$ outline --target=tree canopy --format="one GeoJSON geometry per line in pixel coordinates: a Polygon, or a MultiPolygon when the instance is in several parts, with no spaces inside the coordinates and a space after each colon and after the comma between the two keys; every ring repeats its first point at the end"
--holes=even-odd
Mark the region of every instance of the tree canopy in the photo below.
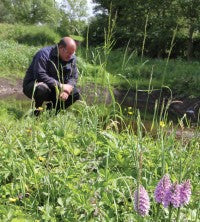
{"type": "Polygon", "coordinates": [[[53,28],[57,30],[62,35],[76,34],[80,34],[83,30],[85,26],[85,18],[87,15],[87,5],[85,5],[85,0],[63,0],[58,2],[54,0],[2,0],[0,3],[0,22],[15,23],[19,23],[35,25],[39,24],[43,25],[44,24],[49,24],[53,28]]]}
{"type": "Polygon", "coordinates": [[[117,39],[116,47],[124,46],[130,40],[134,49],[135,47],[140,54],[143,46],[144,40],[145,25],[146,27],[146,31],[144,53],[153,57],[166,57],[175,31],[176,33],[174,44],[173,56],[175,57],[179,56],[191,58],[193,56],[198,53],[194,46],[200,45],[200,37],[199,33],[200,27],[200,0],[120,0],[122,1],[114,0],[93,0],[96,5],[95,9],[96,13],[100,12],[96,19],[93,20],[91,24],[91,31],[90,40],[98,43],[103,41],[101,33],[107,28],[108,15],[111,13],[112,19],[117,12],[117,17],[114,37],[117,39]]]}

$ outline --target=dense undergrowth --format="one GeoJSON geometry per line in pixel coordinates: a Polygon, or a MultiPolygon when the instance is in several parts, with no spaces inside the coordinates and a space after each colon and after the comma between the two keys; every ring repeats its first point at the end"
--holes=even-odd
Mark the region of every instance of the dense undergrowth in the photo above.
{"type": "MultiPolygon", "coordinates": [[[[194,133],[194,137],[189,139],[181,137],[177,139],[176,132],[177,128],[170,123],[160,124],[154,124],[154,137],[149,131],[144,134],[145,130],[139,115],[115,110],[97,106],[88,106],[83,102],[74,105],[71,109],[56,116],[52,113],[44,112],[39,118],[35,118],[30,115],[28,108],[16,103],[14,107],[9,103],[1,103],[0,150],[0,215],[1,221],[124,221],[167,221],[169,217],[169,209],[157,205],[154,198],[154,191],[158,182],[165,173],[169,174],[173,182],[190,179],[192,187],[192,195],[189,204],[180,210],[180,221],[198,221],[199,209],[199,181],[198,177],[199,169],[199,141],[198,132],[194,133]],[[149,215],[144,218],[138,215],[134,209],[134,199],[133,195],[138,183],[144,186],[150,196],[150,208],[149,215]],[[131,125],[121,123],[126,119],[137,124],[137,129],[133,130],[131,125]]],[[[177,219],[178,209],[173,208],[172,220],[177,219]]]]}
{"type": "MultiPolygon", "coordinates": [[[[192,96],[198,96],[199,62],[188,63],[180,60],[171,61],[166,65],[167,61],[144,59],[138,58],[135,54],[120,50],[103,55],[101,49],[86,49],[80,47],[78,53],[78,63],[80,74],[80,84],[90,81],[96,84],[100,83],[107,86],[111,93],[112,104],[94,104],[90,106],[83,101],[75,103],[71,108],[56,115],[45,111],[37,118],[33,116],[30,102],[19,102],[7,100],[0,102],[0,221],[7,221],[94,221],[161,221],[198,221],[200,208],[199,195],[199,129],[198,122],[195,130],[191,126],[189,120],[184,116],[175,124],[167,119],[167,110],[156,111],[147,129],[139,111],[131,107],[123,110],[119,105],[115,103],[111,88],[115,86],[122,87],[133,87],[151,90],[166,85],[180,93],[192,96]],[[180,183],[186,180],[190,180],[191,186],[191,197],[188,204],[180,208],[164,207],[155,202],[154,193],[157,184],[165,174],[169,174],[173,184],[180,183]],[[144,218],[135,211],[134,202],[134,192],[139,186],[143,186],[148,193],[150,200],[150,210],[144,218]],[[185,137],[184,130],[192,131],[192,136],[185,137]]],[[[34,54],[44,43],[39,41],[35,44],[23,44],[10,34],[5,37],[6,33],[0,32],[1,39],[0,66],[0,77],[13,78],[22,78],[26,69],[34,54]]],[[[53,44],[56,38],[47,43],[53,44]]],[[[24,30],[19,36],[23,37],[24,30]]],[[[35,30],[40,30],[39,26],[35,30]]]]}

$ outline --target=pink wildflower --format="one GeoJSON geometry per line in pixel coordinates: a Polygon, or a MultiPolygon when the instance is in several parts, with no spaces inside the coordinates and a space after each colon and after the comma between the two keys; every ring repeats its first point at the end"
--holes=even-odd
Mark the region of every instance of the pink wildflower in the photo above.
{"type": "Polygon", "coordinates": [[[181,186],[177,183],[175,183],[171,185],[166,191],[164,196],[163,203],[164,207],[167,207],[171,204],[173,207],[177,208],[181,206],[180,199],[180,190],[181,186]]]}
{"type": "Polygon", "coordinates": [[[190,198],[191,194],[191,187],[190,180],[188,180],[186,181],[179,186],[181,186],[180,189],[180,202],[181,206],[182,206],[189,203],[190,198]]]}
{"type": "Polygon", "coordinates": [[[150,207],[150,203],[148,194],[144,187],[140,185],[139,188],[139,194],[137,189],[134,193],[134,207],[137,213],[144,217],[144,216],[148,215],[148,214],[150,207]]]}
{"type": "Polygon", "coordinates": [[[169,178],[169,175],[165,174],[167,175],[164,175],[162,179],[161,179],[156,187],[154,194],[154,195],[156,202],[161,203],[163,203],[163,201],[165,193],[171,185],[171,182],[169,178]]]}

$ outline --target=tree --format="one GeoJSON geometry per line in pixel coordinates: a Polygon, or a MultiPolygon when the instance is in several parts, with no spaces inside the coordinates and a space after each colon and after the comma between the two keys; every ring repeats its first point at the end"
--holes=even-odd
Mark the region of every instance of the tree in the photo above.
{"type": "Polygon", "coordinates": [[[63,32],[63,35],[67,33],[70,34],[76,34],[81,35],[81,34],[85,27],[86,23],[86,17],[88,16],[87,11],[87,5],[85,4],[85,0],[63,0],[62,2],[61,0],[61,4],[60,11],[61,9],[62,18],[60,22],[60,27],[59,29],[62,34],[63,32]]]}
{"type": "Polygon", "coordinates": [[[14,17],[13,22],[19,22],[27,24],[32,24],[43,23],[41,24],[49,23],[53,25],[53,26],[57,24],[59,20],[59,10],[54,0],[2,0],[3,3],[8,12],[14,17]]]}
{"type": "MultiPolygon", "coordinates": [[[[117,40],[118,46],[122,46],[130,40],[133,48],[137,49],[138,52],[141,52],[142,45],[144,41],[144,30],[146,22],[147,22],[145,42],[145,54],[154,57],[165,57],[167,56],[174,30],[177,30],[177,34],[175,40],[175,46],[173,50],[172,56],[183,56],[186,45],[187,45],[187,54],[188,60],[192,55],[193,38],[195,31],[199,30],[200,22],[200,7],[199,0],[123,0],[120,1],[116,0],[94,0],[92,1],[98,5],[95,7],[96,13],[100,10],[104,17],[108,17],[109,8],[112,4],[112,12],[114,15],[117,11],[117,19],[115,33],[115,37],[117,40]],[[184,35],[185,30],[188,30],[188,36],[184,35]]],[[[96,25],[98,28],[98,21],[100,24],[102,20],[96,20],[96,25]]],[[[101,27],[102,31],[105,27],[101,27]]],[[[93,25],[94,27],[94,20],[93,25]]]]}
{"type": "Polygon", "coordinates": [[[182,26],[188,30],[188,34],[187,49],[187,58],[189,61],[192,57],[193,49],[193,38],[195,31],[199,31],[200,29],[200,1],[198,0],[179,0],[180,10],[180,15],[183,17],[184,23],[182,23],[182,26]]]}
{"type": "Polygon", "coordinates": [[[12,17],[9,13],[9,11],[6,7],[4,3],[4,2],[1,1],[0,4],[0,23],[7,22],[12,22],[13,21],[12,17]]]}

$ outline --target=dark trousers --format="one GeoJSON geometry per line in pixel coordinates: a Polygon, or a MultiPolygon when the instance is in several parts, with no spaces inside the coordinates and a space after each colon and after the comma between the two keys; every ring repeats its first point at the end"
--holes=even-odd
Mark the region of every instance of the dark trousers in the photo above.
{"type": "Polygon", "coordinates": [[[51,109],[54,108],[58,111],[61,109],[65,109],[67,108],[75,102],[75,101],[80,99],[80,95],[78,90],[75,87],[73,90],[66,101],[62,101],[59,99],[59,95],[56,95],[56,89],[54,88],[49,88],[48,85],[42,82],[36,83],[33,81],[28,84],[24,86],[23,87],[23,91],[26,96],[32,99],[33,97],[35,101],[35,106],[36,108],[41,107],[44,101],[47,101],[47,109],[51,109]]]}

